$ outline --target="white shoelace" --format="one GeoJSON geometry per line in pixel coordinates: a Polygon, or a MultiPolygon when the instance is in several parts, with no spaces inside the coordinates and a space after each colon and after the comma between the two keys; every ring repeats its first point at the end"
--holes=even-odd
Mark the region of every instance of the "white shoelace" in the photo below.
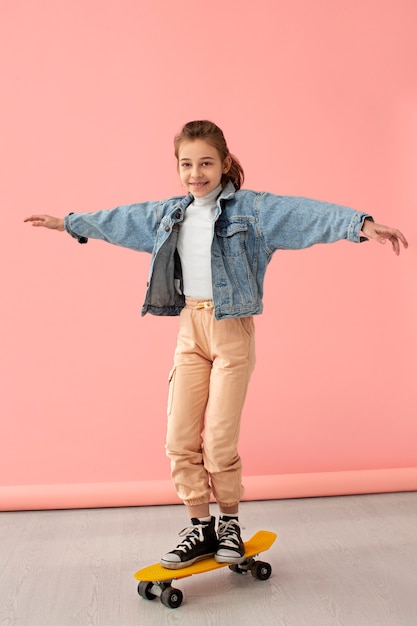
{"type": "Polygon", "coordinates": [[[184,553],[192,548],[198,541],[200,542],[204,541],[203,529],[204,525],[200,524],[198,525],[194,525],[183,529],[179,534],[180,537],[188,537],[179,544],[175,550],[183,551],[184,553]],[[195,535],[194,531],[198,531],[195,535]]]}
{"type": "Polygon", "coordinates": [[[219,541],[223,547],[228,546],[226,547],[235,548],[239,543],[239,536],[237,531],[233,526],[238,526],[242,530],[244,530],[244,526],[237,520],[232,519],[227,521],[220,520],[219,523],[218,533],[219,535],[219,541]]]}

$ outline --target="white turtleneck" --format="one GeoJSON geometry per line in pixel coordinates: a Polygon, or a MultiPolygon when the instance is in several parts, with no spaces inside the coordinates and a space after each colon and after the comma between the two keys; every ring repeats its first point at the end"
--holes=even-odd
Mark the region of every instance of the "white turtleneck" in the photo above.
{"type": "Polygon", "coordinates": [[[213,299],[211,263],[211,250],[214,228],[216,201],[222,189],[220,184],[215,190],[201,198],[196,198],[187,208],[179,232],[177,247],[180,256],[182,269],[184,295],[192,298],[213,299]]]}

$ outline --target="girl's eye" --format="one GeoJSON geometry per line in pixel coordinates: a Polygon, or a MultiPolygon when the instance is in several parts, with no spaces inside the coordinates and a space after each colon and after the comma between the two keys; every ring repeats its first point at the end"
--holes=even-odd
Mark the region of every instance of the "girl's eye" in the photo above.
{"type": "Polygon", "coordinates": [[[211,164],[211,162],[203,162],[202,165],[205,166],[210,166],[211,164]]]}

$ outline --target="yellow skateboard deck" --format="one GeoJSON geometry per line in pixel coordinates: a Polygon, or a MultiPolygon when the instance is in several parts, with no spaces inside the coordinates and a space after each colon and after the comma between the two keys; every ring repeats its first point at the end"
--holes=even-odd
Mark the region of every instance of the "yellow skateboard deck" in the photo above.
{"type": "Polygon", "coordinates": [[[159,564],[153,564],[138,571],[134,574],[134,578],[140,581],[138,588],[139,595],[143,598],[151,600],[159,595],[162,603],[171,608],[177,608],[182,603],[183,595],[179,589],[174,589],[171,585],[172,581],[229,566],[231,570],[237,573],[246,573],[250,571],[253,577],[263,580],[270,578],[272,569],[270,564],[260,561],[256,561],[254,557],[270,548],[275,541],[277,535],[271,531],[261,530],[245,543],[245,561],[238,565],[231,565],[227,563],[219,563],[212,557],[198,561],[187,567],[180,569],[168,569],[159,564]]]}

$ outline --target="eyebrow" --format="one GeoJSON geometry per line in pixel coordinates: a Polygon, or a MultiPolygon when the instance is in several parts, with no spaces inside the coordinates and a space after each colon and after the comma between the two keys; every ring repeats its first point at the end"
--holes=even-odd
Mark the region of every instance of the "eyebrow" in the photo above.
{"type": "MultiPolygon", "coordinates": [[[[199,160],[214,160],[214,157],[208,156],[204,156],[206,157],[200,157],[199,160]]],[[[184,157],[179,160],[181,161],[187,161],[192,160],[192,159],[188,157],[184,157]]]]}

